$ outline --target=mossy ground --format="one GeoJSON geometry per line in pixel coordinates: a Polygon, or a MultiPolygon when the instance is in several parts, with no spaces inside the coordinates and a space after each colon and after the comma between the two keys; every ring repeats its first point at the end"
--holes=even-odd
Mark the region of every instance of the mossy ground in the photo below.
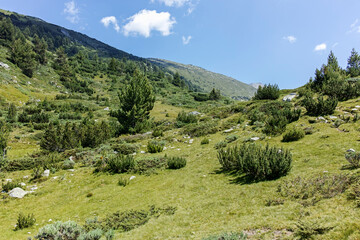
{"type": "MultiPolygon", "coordinates": [[[[280,197],[276,193],[277,186],[281,181],[299,176],[306,177],[321,174],[347,173],[355,170],[341,170],[342,165],[346,164],[344,154],[348,148],[359,149],[359,123],[342,124],[338,129],[331,127],[331,123],[321,123],[309,124],[307,116],[292,124],[303,127],[313,127],[315,132],[296,142],[282,144],[280,136],[259,140],[261,144],[270,144],[290,149],[293,155],[293,167],[289,175],[277,180],[247,184],[237,180],[236,176],[221,173],[214,144],[224,139],[227,135],[221,132],[207,136],[212,141],[206,145],[200,145],[202,137],[194,139],[192,144],[187,143],[177,129],[166,132],[164,138],[177,138],[183,142],[167,142],[167,150],[158,155],[179,156],[186,157],[188,162],[185,168],[178,170],[162,170],[150,176],[138,175],[125,188],[117,185],[120,175],[94,174],[92,168],[76,168],[75,172],[61,171],[51,175],[48,180],[37,184],[38,190],[22,199],[4,199],[0,201],[0,219],[1,239],[24,239],[35,234],[40,227],[57,220],[65,221],[71,219],[83,224],[87,218],[96,216],[103,217],[113,212],[131,209],[146,209],[149,205],[164,206],[176,206],[177,210],[174,215],[151,219],[147,224],[126,233],[117,233],[116,239],[201,239],[207,236],[224,232],[238,232],[243,231],[253,234],[253,239],[293,239],[292,231],[298,219],[305,214],[307,219],[312,220],[333,228],[323,235],[316,236],[320,239],[356,239],[360,237],[359,225],[360,216],[353,202],[346,199],[346,195],[342,194],[330,199],[323,200],[310,207],[304,207],[295,201],[285,200],[284,205],[265,207],[266,200],[280,197]],[[19,212],[34,213],[37,220],[35,227],[18,231],[13,231],[19,212]],[[92,193],[93,197],[87,197],[87,193],[92,193]]],[[[39,146],[25,139],[10,143],[11,149],[8,154],[15,157],[36,150],[39,146]]],[[[157,103],[152,114],[155,118],[163,118],[164,113],[168,113],[173,120],[181,109],[157,103]]],[[[242,127],[231,132],[241,137],[230,145],[239,143],[249,137],[262,134],[252,130],[250,126],[242,127]]],[[[26,175],[31,175],[30,171],[6,173],[1,178],[21,179],[26,175]]],[[[360,103],[360,99],[341,103],[339,109],[352,108],[360,103]]],[[[144,151],[147,140],[140,142],[144,151]]],[[[29,187],[34,185],[23,179],[29,187]]],[[[340,109],[335,115],[344,113],[340,109]]],[[[122,176],[131,177],[130,173],[122,176]]]]}

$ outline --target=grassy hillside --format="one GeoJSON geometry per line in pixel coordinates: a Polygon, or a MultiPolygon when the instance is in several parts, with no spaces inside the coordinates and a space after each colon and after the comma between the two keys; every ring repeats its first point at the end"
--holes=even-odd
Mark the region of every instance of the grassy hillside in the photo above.
{"type": "Polygon", "coordinates": [[[160,59],[149,59],[149,61],[166,69],[174,73],[177,72],[187,80],[204,92],[210,92],[214,88],[219,89],[224,96],[230,97],[237,100],[246,99],[250,99],[254,94],[256,90],[255,88],[249,85],[232,78],[228,77],[224,75],[208,71],[202,68],[195,66],[191,65],[187,65],[160,59]]]}

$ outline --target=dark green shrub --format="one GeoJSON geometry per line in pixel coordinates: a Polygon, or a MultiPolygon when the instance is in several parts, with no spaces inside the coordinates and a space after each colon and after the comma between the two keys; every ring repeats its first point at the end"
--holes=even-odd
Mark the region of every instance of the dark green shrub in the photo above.
{"type": "Polygon", "coordinates": [[[181,157],[171,157],[167,159],[167,165],[169,169],[178,169],[182,168],[186,166],[187,160],[185,158],[181,157]]]}
{"type": "Polygon", "coordinates": [[[147,149],[149,153],[157,153],[162,152],[165,145],[165,142],[161,141],[157,141],[153,140],[153,141],[148,142],[147,149]]]}
{"type": "Polygon", "coordinates": [[[118,182],[118,185],[123,187],[127,186],[130,182],[128,178],[124,177],[121,177],[118,182]]]}
{"type": "Polygon", "coordinates": [[[186,113],[183,111],[179,113],[176,119],[176,126],[180,128],[187,124],[193,123],[197,123],[198,121],[197,117],[196,116],[192,114],[186,113]]]}
{"type": "Polygon", "coordinates": [[[353,200],[355,201],[355,205],[358,209],[360,206],[360,183],[356,182],[357,183],[352,184],[350,188],[348,189],[346,193],[347,193],[347,199],[349,200],[353,200]]]}
{"type": "Polygon", "coordinates": [[[131,154],[136,153],[139,148],[139,146],[138,144],[124,143],[122,144],[115,144],[113,147],[113,149],[119,153],[124,155],[128,155],[131,154]]]}
{"type": "Polygon", "coordinates": [[[349,167],[355,169],[359,168],[360,166],[360,153],[352,152],[350,152],[345,155],[346,160],[349,162],[349,167]]]}
{"type": "Polygon", "coordinates": [[[202,122],[195,124],[196,123],[189,124],[186,126],[184,128],[182,132],[192,137],[199,137],[207,135],[216,133],[218,130],[217,126],[217,122],[213,121],[215,122],[202,122]]]}
{"type": "Polygon", "coordinates": [[[62,168],[65,169],[73,169],[75,165],[75,162],[73,160],[67,159],[63,162],[63,164],[62,168]]]}
{"type": "Polygon", "coordinates": [[[338,100],[335,98],[330,98],[324,99],[323,95],[319,97],[315,100],[312,96],[308,96],[310,97],[305,97],[302,101],[302,105],[306,108],[307,112],[307,115],[312,116],[328,115],[333,114],[335,110],[338,103],[338,100]]]}
{"type": "Polygon", "coordinates": [[[306,239],[312,239],[314,235],[319,235],[323,234],[332,229],[332,227],[328,227],[320,226],[319,223],[311,221],[305,221],[299,220],[296,225],[296,228],[294,234],[299,239],[301,240],[306,239]]]}
{"type": "Polygon", "coordinates": [[[267,146],[263,147],[259,145],[245,143],[240,146],[236,146],[218,150],[218,159],[224,171],[236,171],[237,173],[244,174],[251,179],[256,181],[261,180],[269,180],[276,179],[287,174],[291,170],[292,156],[288,150],[281,149],[274,147],[267,146]]]}
{"type": "Polygon", "coordinates": [[[283,205],[285,200],[283,199],[267,199],[265,203],[265,206],[274,206],[283,205]]]}
{"type": "Polygon", "coordinates": [[[106,229],[114,229],[119,230],[123,232],[129,231],[145,224],[150,220],[151,216],[148,211],[144,210],[129,210],[127,211],[114,213],[106,217],[104,221],[104,225],[106,226],[106,229]]]}
{"type": "Polygon", "coordinates": [[[209,142],[210,142],[208,138],[204,138],[203,140],[202,138],[201,145],[209,144],[209,142]]]}
{"type": "Polygon", "coordinates": [[[230,143],[235,141],[239,138],[238,137],[237,135],[230,135],[225,138],[228,143],[230,143]]]}
{"type": "Polygon", "coordinates": [[[219,142],[214,145],[215,149],[219,149],[224,148],[227,146],[227,142],[225,141],[221,141],[219,142]]]}
{"type": "Polygon", "coordinates": [[[283,116],[271,116],[266,122],[263,132],[268,135],[275,136],[282,133],[286,130],[286,125],[288,124],[288,120],[283,116]]]}
{"type": "Polygon", "coordinates": [[[33,214],[24,215],[23,213],[19,213],[17,220],[17,223],[14,231],[19,230],[33,226],[35,224],[36,220],[33,214]]]}
{"type": "Polygon", "coordinates": [[[280,91],[278,85],[274,84],[275,85],[268,84],[263,86],[259,86],[259,88],[258,88],[253,99],[256,100],[263,100],[267,99],[270,100],[274,100],[278,99],[280,95],[280,91]]]}
{"type": "Polygon", "coordinates": [[[9,181],[4,184],[2,184],[2,191],[8,192],[15,188],[20,187],[21,189],[21,186],[19,182],[11,182],[9,181]]]}
{"type": "Polygon", "coordinates": [[[77,240],[80,236],[83,230],[82,227],[75,222],[73,221],[61,222],[59,221],[55,223],[47,225],[41,228],[38,233],[35,237],[35,239],[41,239],[39,240],[47,239],[52,240],[59,239],[64,240],[62,239],[71,240],[77,240]]]}
{"type": "Polygon", "coordinates": [[[163,136],[163,131],[161,129],[157,128],[153,131],[152,136],[155,137],[159,137],[163,136]]]}
{"type": "Polygon", "coordinates": [[[203,240],[244,240],[248,239],[246,234],[242,233],[222,233],[224,234],[210,236],[202,239],[203,240]]]}
{"type": "Polygon", "coordinates": [[[106,166],[105,170],[112,173],[116,174],[117,173],[124,173],[134,169],[136,164],[136,163],[133,156],[131,155],[127,155],[127,156],[119,154],[115,155],[113,155],[109,157],[106,161],[106,166]]]}
{"type": "Polygon", "coordinates": [[[196,101],[200,101],[200,102],[204,101],[208,101],[209,99],[209,95],[205,93],[197,93],[195,94],[194,95],[194,100],[196,101]]]}
{"type": "Polygon", "coordinates": [[[289,142],[296,141],[300,139],[304,138],[305,134],[305,133],[302,129],[296,128],[292,128],[285,133],[283,137],[282,142],[289,142]]]}

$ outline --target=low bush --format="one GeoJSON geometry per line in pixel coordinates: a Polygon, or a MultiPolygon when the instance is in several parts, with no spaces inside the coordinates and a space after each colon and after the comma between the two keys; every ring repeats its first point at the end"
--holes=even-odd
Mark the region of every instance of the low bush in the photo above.
{"type": "Polygon", "coordinates": [[[306,108],[307,111],[307,115],[314,116],[328,115],[333,114],[335,110],[338,103],[338,100],[335,98],[329,98],[325,99],[323,98],[325,97],[321,96],[316,99],[315,99],[311,96],[307,96],[309,97],[305,97],[302,101],[302,105],[306,108]]]}
{"type": "Polygon", "coordinates": [[[123,187],[127,186],[130,182],[128,178],[126,177],[121,177],[118,182],[118,185],[123,187]]]}
{"type": "Polygon", "coordinates": [[[142,174],[149,174],[153,173],[158,169],[165,168],[167,159],[163,157],[157,158],[159,157],[147,157],[145,158],[140,158],[136,160],[136,166],[134,170],[134,172],[142,174]]]}
{"type": "Polygon", "coordinates": [[[242,233],[222,233],[224,234],[210,236],[202,239],[203,240],[244,240],[248,239],[246,234],[242,233]]]}
{"type": "Polygon", "coordinates": [[[353,200],[355,202],[355,206],[358,208],[360,208],[360,183],[356,182],[357,183],[352,184],[350,188],[346,191],[348,200],[353,200]]]}
{"type": "Polygon", "coordinates": [[[219,142],[214,145],[215,149],[219,149],[224,148],[227,146],[227,142],[225,141],[221,141],[219,142]]]}
{"type": "Polygon", "coordinates": [[[218,130],[217,126],[217,122],[213,121],[212,122],[208,121],[207,122],[203,122],[196,124],[195,123],[189,124],[186,126],[184,128],[182,132],[187,135],[191,136],[192,137],[199,137],[207,135],[216,133],[218,130]]]}
{"type": "Polygon", "coordinates": [[[137,150],[141,147],[138,144],[124,143],[120,144],[117,144],[113,145],[113,149],[119,153],[125,155],[127,155],[132,154],[137,152],[137,150]]]}
{"type": "Polygon", "coordinates": [[[285,175],[289,172],[291,168],[292,158],[291,153],[287,150],[268,146],[262,147],[261,145],[249,144],[245,143],[241,145],[218,150],[218,159],[224,171],[234,171],[240,174],[245,174],[249,179],[257,181],[262,180],[273,180],[285,175]]]}
{"type": "Polygon", "coordinates": [[[158,128],[154,130],[152,134],[153,137],[159,137],[163,136],[163,131],[160,129],[158,128]]]}
{"type": "Polygon", "coordinates": [[[16,223],[15,231],[30,227],[34,225],[36,221],[34,214],[32,214],[24,215],[23,213],[19,213],[17,220],[17,225],[16,223]]]}
{"type": "Polygon", "coordinates": [[[179,169],[185,167],[187,162],[186,158],[180,157],[171,157],[167,159],[167,167],[170,169],[179,169]]]}
{"type": "Polygon", "coordinates": [[[297,128],[293,128],[289,130],[283,135],[283,136],[282,142],[290,142],[299,140],[303,138],[304,138],[305,134],[304,130],[297,128]]]}
{"type": "Polygon", "coordinates": [[[332,227],[328,227],[320,226],[319,223],[311,221],[307,221],[299,220],[296,225],[296,228],[294,233],[295,237],[296,237],[301,240],[306,239],[313,239],[314,235],[319,235],[323,234],[332,229],[332,227]]]}
{"type": "Polygon", "coordinates": [[[75,162],[73,160],[67,159],[63,162],[63,164],[62,168],[66,170],[67,169],[73,169],[75,165],[75,162]]]}
{"type": "Polygon", "coordinates": [[[2,191],[8,192],[15,188],[20,187],[21,189],[21,186],[19,182],[11,182],[9,181],[4,184],[2,184],[2,191]]]}
{"type": "Polygon", "coordinates": [[[179,113],[176,119],[176,126],[180,128],[187,124],[193,123],[197,123],[198,121],[197,117],[196,116],[192,114],[186,113],[183,111],[179,113]]]}
{"type": "Polygon", "coordinates": [[[209,144],[209,142],[210,142],[208,138],[205,138],[201,140],[201,145],[209,144]]]}
{"type": "Polygon", "coordinates": [[[225,140],[229,143],[236,141],[238,138],[238,136],[236,135],[230,135],[226,137],[225,140]]]}
{"type": "Polygon", "coordinates": [[[265,206],[274,206],[283,205],[285,200],[284,199],[280,199],[278,198],[276,199],[267,199],[265,203],[265,206]]]}
{"type": "Polygon", "coordinates": [[[165,142],[163,141],[157,141],[153,140],[149,142],[148,141],[147,149],[149,153],[157,153],[162,152],[165,145],[165,142]]]}
{"type": "Polygon", "coordinates": [[[117,154],[117,155],[110,156],[106,162],[107,164],[107,168],[106,166],[107,171],[115,174],[118,173],[124,173],[134,169],[135,165],[136,164],[133,156],[131,155],[123,156],[125,155],[117,154]]]}
{"type": "Polygon", "coordinates": [[[275,85],[268,84],[267,86],[266,83],[263,87],[261,86],[260,85],[255,94],[256,95],[252,98],[255,100],[266,100],[264,99],[272,100],[276,100],[280,95],[280,90],[278,86],[279,85],[273,84],[275,85]]]}
{"type": "Polygon", "coordinates": [[[360,153],[352,152],[350,152],[345,155],[346,160],[349,162],[349,167],[355,169],[360,167],[360,153]]]}

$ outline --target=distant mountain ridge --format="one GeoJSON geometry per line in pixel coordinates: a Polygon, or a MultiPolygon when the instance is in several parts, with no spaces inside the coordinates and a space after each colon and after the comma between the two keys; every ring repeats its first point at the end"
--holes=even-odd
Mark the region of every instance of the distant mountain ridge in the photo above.
{"type": "Polygon", "coordinates": [[[174,73],[177,72],[193,85],[205,92],[210,92],[214,88],[220,90],[222,95],[238,100],[245,100],[249,99],[253,96],[256,91],[254,87],[230,77],[226,76],[222,74],[212,72],[202,68],[189,64],[190,65],[183,64],[161,59],[149,58],[148,60],[152,63],[166,69],[167,70],[174,73]]]}

